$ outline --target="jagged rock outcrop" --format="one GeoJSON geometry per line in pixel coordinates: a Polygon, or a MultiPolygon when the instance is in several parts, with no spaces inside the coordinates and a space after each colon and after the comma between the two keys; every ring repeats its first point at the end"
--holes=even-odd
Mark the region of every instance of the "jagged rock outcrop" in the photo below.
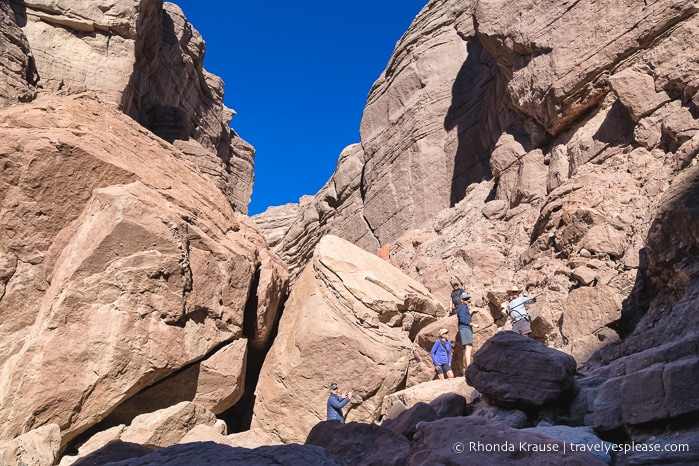
{"type": "Polygon", "coordinates": [[[326,418],[326,404],[330,382],[336,381],[342,389],[352,390],[362,409],[355,403],[346,408],[348,420],[369,420],[372,415],[378,419],[383,398],[403,384],[408,365],[411,344],[419,330],[445,312],[444,308],[424,287],[381,259],[339,238],[329,235],[321,240],[311,261],[295,283],[280,320],[278,333],[263,365],[255,395],[252,427],[259,427],[287,442],[304,440],[313,425],[326,418]],[[293,416],[294,423],[281,422],[293,416]]]}
{"type": "Polygon", "coordinates": [[[14,14],[6,1],[0,1],[0,54],[3,58],[0,68],[0,108],[19,102],[27,102],[33,100],[36,95],[36,71],[29,44],[21,30],[14,22],[14,14]]]}
{"type": "MultiPolygon", "coordinates": [[[[204,41],[175,4],[156,0],[103,1],[98,4],[89,1],[63,2],[37,0],[30,2],[9,1],[15,13],[15,20],[26,38],[16,42],[23,50],[28,43],[30,60],[21,64],[30,90],[36,84],[42,93],[94,91],[105,101],[116,104],[145,127],[169,142],[178,141],[181,151],[191,156],[199,168],[214,180],[238,211],[246,213],[252,190],[254,149],[229,127],[234,112],[223,105],[223,81],[203,69],[204,41]]],[[[31,92],[25,91],[21,100],[30,100],[31,92]]]]}
{"type": "MultiPolygon", "coordinates": [[[[196,381],[180,401],[205,400],[209,406],[235,403],[235,388],[215,395],[205,380],[222,374],[216,359],[248,334],[266,344],[286,285],[286,267],[265,248],[264,241],[247,217],[235,213],[224,196],[184,155],[112,107],[87,94],[44,99],[0,111],[0,151],[4,176],[0,185],[0,379],[0,438],[9,439],[50,422],[60,425],[63,445],[119,409],[120,405],[145,388],[194,365],[201,369],[187,372],[196,381]]],[[[238,374],[229,379],[243,385],[245,363],[237,360],[238,374]]],[[[245,350],[233,354],[244,360],[245,350]]]]}

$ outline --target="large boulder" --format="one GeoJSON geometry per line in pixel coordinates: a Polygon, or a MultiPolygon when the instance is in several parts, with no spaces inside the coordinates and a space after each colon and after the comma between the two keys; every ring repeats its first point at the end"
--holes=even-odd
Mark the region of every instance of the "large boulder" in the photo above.
{"type": "Polygon", "coordinates": [[[353,464],[398,466],[405,464],[410,448],[410,443],[405,437],[381,426],[374,424],[368,424],[353,422],[345,424],[333,421],[324,421],[319,423],[310,431],[305,443],[307,445],[314,445],[325,448],[328,452],[339,457],[347,464],[353,464]],[[356,447],[361,444],[361,448],[356,447]]]}
{"type": "Polygon", "coordinates": [[[503,407],[537,408],[557,401],[564,395],[573,389],[576,366],[575,360],[571,356],[546,346],[541,343],[513,332],[506,331],[498,333],[490,339],[474,354],[473,364],[467,368],[466,379],[473,386],[492,404],[503,407]]]}
{"type": "MultiPolygon", "coordinates": [[[[211,357],[228,344],[243,338],[246,315],[251,329],[271,319],[263,314],[277,315],[279,298],[268,298],[263,294],[277,292],[286,282],[285,267],[265,250],[264,241],[245,217],[235,214],[226,198],[181,153],[115,109],[86,94],[9,107],[0,114],[0,152],[3,156],[3,178],[0,184],[0,354],[2,381],[0,388],[0,438],[9,439],[50,422],[60,425],[64,443],[96,424],[141,390],[188,366],[211,357]]],[[[241,383],[245,364],[238,362],[237,380],[241,383]]]]}
{"type": "Polygon", "coordinates": [[[382,426],[398,434],[405,436],[407,439],[412,440],[418,424],[425,422],[431,422],[440,418],[435,409],[427,403],[419,402],[410,408],[402,412],[396,417],[391,419],[387,419],[382,422],[382,426]]]}
{"type": "Polygon", "coordinates": [[[251,449],[257,448],[263,446],[276,445],[281,444],[275,440],[271,436],[260,429],[253,429],[228,435],[223,434],[214,427],[201,424],[196,426],[185,435],[178,443],[189,443],[210,441],[235,447],[241,447],[251,449]]]}
{"type": "Polygon", "coordinates": [[[326,418],[326,403],[329,383],[335,380],[344,389],[353,390],[355,401],[345,409],[348,420],[372,421],[378,417],[384,396],[394,391],[403,383],[408,365],[411,342],[420,330],[445,312],[444,308],[424,287],[381,259],[339,238],[329,235],[321,240],[310,263],[296,281],[285,307],[278,333],[263,365],[256,391],[253,425],[276,435],[284,442],[303,441],[312,426],[326,418]],[[293,417],[293,424],[282,421],[293,417]]]}

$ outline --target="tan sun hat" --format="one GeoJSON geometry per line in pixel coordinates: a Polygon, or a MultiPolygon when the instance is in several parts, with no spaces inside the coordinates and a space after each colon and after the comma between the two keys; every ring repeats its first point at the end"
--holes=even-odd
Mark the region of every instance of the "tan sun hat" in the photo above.
{"type": "Polygon", "coordinates": [[[509,290],[507,291],[512,292],[519,292],[523,290],[521,290],[516,286],[514,286],[509,290]]]}
{"type": "Polygon", "coordinates": [[[440,336],[450,332],[447,330],[449,329],[442,328],[441,330],[440,328],[439,334],[440,336]]]}

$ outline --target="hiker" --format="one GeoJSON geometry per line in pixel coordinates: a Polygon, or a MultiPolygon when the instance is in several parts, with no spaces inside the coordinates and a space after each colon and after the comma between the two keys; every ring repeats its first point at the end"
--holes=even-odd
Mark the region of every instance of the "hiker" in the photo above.
{"type": "Polygon", "coordinates": [[[457,308],[456,312],[458,319],[458,330],[461,341],[464,348],[464,375],[467,368],[471,363],[471,359],[473,336],[473,327],[478,327],[478,325],[472,323],[472,317],[468,305],[471,296],[467,292],[462,292],[460,299],[461,302],[457,308]]]}
{"type": "Polygon", "coordinates": [[[334,382],[330,384],[330,394],[327,403],[327,421],[336,420],[344,424],[344,418],[342,412],[342,408],[349,403],[353,392],[346,391],[341,398],[338,394],[338,385],[334,382]]]}
{"type": "Polygon", "coordinates": [[[454,314],[457,308],[461,303],[461,296],[465,291],[457,280],[453,280],[451,284],[453,289],[451,293],[451,300],[450,315],[454,314]]]}
{"type": "Polygon", "coordinates": [[[531,319],[526,309],[526,304],[536,303],[536,298],[532,299],[524,296],[520,296],[522,290],[520,290],[517,286],[513,286],[508,292],[510,296],[507,306],[507,310],[512,321],[512,330],[524,336],[529,337],[531,336],[531,328],[529,323],[531,319]]]}
{"type": "Polygon", "coordinates": [[[444,380],[444,375],[451,379],[454,375],[450,365],[452,357],[452,347],[451,342],[448,338],[449,330],[442,327],[439,332],[439,338],[435,342],[431,351],[432,359],[435,366],[436,373],[439,380],[444,380]]]}

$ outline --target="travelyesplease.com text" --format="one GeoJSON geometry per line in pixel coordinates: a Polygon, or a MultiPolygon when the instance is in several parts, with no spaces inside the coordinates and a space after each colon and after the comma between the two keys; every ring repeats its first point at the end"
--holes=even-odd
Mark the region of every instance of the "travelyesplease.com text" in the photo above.
{"type": "Polygon", "coordinates": [[[689,452],[689,444],[640,443],[616,444],[602,441],[593,443],[554,443],[544,442],[540,443],[526,442],[514,442],[505,441],[501,443],[485,443],[477,441],[464,443],[458,442],[453,445],[453,451],[457,453],[472,452],[512,452],[516,451],[529,452],[560,452],[564,454],[568,451],[575,452],[606,453],[604,454],[618,453],[627,454],[631,452],[689,452]]]}

